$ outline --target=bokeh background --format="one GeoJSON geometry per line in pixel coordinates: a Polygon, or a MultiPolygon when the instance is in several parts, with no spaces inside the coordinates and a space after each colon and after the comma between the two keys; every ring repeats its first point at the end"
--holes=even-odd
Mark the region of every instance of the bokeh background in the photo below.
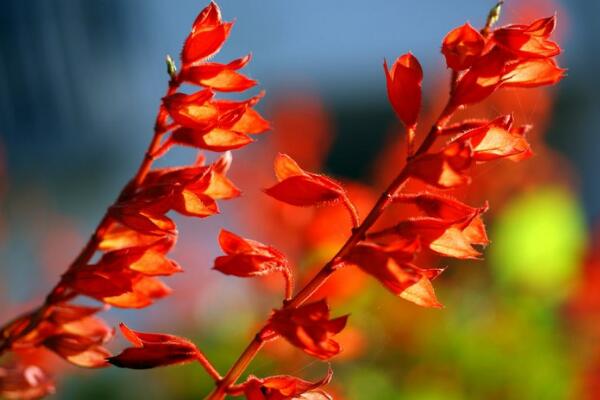
{"type": "MultiPolygon", "coordinates": [[[[600,255],[597,223],[600,212],[600,186],[596,185],[600,162],[600,96],[599,2],[587,0],[507,1],[501,23],[522,22],[559,12],[558,42],[565,48],[560,63],[569,69],[568,78],[551,90],[503,91],[469,112],[470,116],[491,116],[514,109],[518,122],[537,125],[531,136],[538,156],[517,166],[504,161],[480,170],[472,186],[458,194],[473,205],[489,199],[492,211],[486,217],[492,242],[484,262],[431,261],[452,267],[436,283],[443,310],[422,309],[394,297],[357,271],[344,271],[326,287],[336,315],[351,311],[350,326],[340,339],[347,351],[334,361],[335,376],[330,388],[336,399],[600,399],[600,255]]],[[[215,239],[221,226],[274,245],[291,255],[301,277],[311,273],[338,247],[348,228],[339,224],[343,211],[335,209],[299,210],[280,206],[259,192],[273,181],[271,162],[277,150],[289,153],[308,169],[325,171],[346,182],[364,213],[400,163],[402,143],[398,124],[387,102],[381,62],[411,50],[425,68],[425,118],[431,118],[445,98],[448,75],[438,48],[447,31],[467,21],[480,27],[493,1],[469,0],[411,2],[406,0],[338,1],[220,1],[224,17],[237,20],[231,38],[216,60],[229,60],[251,51],[255,57],[245,71],[268,91],[262,109],[277,130],[259,138],[259,142],[238,152],[231,172],[246,195],[224,206],[222,215],[205,220],[178,219],[181,235],[173,256],[187,271],[167,280],[176,292],[151,308],[139,311],[112,310],[104,315],[112,324],[122,320],[137,329],[169,332],[194,338],[222,372],[232,363],[270,309],[279,303],[280,281],[252,282],[226,278],[209,269],[219,252],[215,239]]],[[[85,241],[107,206],[137,167],[151,134],[155,112],[166,85],[165,54],[176,55],[197,13],[206,5],[204,1],[114,0],[3,0],[0,15],[0,314],[2,321],[41,301],[85,241]]],[[[196,365],[150,371],[78,370],[49,355],[60,384],[55,399],[198,399],[212,384],[196,365]]],[[[284,372],[315,379],[327,369],[282,342],[270,345],[250,368],[255,375],[284,372]]],[[[166,161],[174,166],[194,159],[192,151],[177,150],[166,161]]],[[[116,339],[111,346],[116,350],[124,344],[116,339]]]]}

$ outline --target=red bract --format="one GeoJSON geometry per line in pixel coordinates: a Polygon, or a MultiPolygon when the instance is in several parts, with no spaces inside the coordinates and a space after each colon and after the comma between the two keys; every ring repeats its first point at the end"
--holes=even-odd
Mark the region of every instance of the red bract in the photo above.
{"type": "Polygon", "coordinates": [[[163,103],[173,121],[182,126],[193,129],[198,132],[203,133],[207,132],[218,124],[219,110],[211,101],[214,95],[212,91],[208,89],[204,89],[190,95],[182,93],[176,93],[164,98],[163,103]]]}
{"type": "Polygon", "coordinates": [[[210,88],[214,90],[226,92],[234,92],[243,91],[251,88],[256,85],[256,81],[248,78],[236,71],[245,66],[250,60],[250,54],[248,56],[235,60],[227,64],[213,63],[205,63],[187,68],[182,71],[182,79],[189,83],[210,88]]]}
{"type": "Polygon", "coordinates": [[[380,246],[373,243],[362,243],[355,246],[348,256],[344,257],[344,262],[356,265],[364,271],[377,279],[394,294],[414,303],[426,307],[442,307],[436,297],[430,281],[438,276],[443,270],[439,269],[425,269],[419,268],[412,264],[415,252],[418,251],[418,242],[414,241],[410,243],[404,243],[387,246],[380,246]]]}
{"type": "Polygon", "coordinates": [[[384,61],[384,69],[386,77],[388,96],[394,110],[402,122],[408,127],[413,127],[416,125],[421,103],[421,85],[423,77],[422,69],[417,59],[411,53],[407,53],[398,58],[392,66],[391,71],[388,67],[387,62],[384,61]]]}
{"type": "Polygon", "coordinates": [[[497,48],[493,48],[492,50],[475,60],[471,68],[466,71],[459,79],[453,92],[450,104],[453,108],[463,105],[474,104],[482,101],[490,95],[501,86],[507,62],[507,56],[505,52],[497,48]]]}
{"type": "Polygon", "coordinates": [[[219,237],[219,243],[222,249],[227,255],[218,257],[215,260],[214,269],[228,275],[232,275],[240,277],[250,277],[263,275],[278,271],[284,271],[289,272],[288,262],[284,255],[274,248],[249,239],[242,238],[226,230],[221,230],[219,237]]]}
{"type": "Polygon", "coordinates": [[[225,42],[233,24],[222,22],[220,8],[212,1],[209,6],[202,11],[193,24],[192,30],[184,45],[181,55],[182,62],[185,66],[206,60],[217,52],[225,42]]]}
{"type": "Polygon", "coordinates": [[[340,345],[331,338],[345,328],[348,316],[344,316],[333,319],[330,319],[329,307],[324,299],[319,301],[303,305],[297,308],[292,308],[279,310],[275,310],[269,321],[269,327],[274,331],[282,336],[293,345],[301,349],[308,354],[321,359],[328,359],[338,354],[341,350],[340,345]]]}
{"type": "Polygon", "coordinates": [[[284,154],[279,154],[276,158],[274,168],[279,183],[265,190],[268,195],[280,201],[297,206],[312,206],[339,201],[346,197],[345,191],[341,185],[327,177],[302,170],[292,158],[284,154]]]}
{"type": "Polygon", "coordinates": [[[511,25],[495,30],[492,35],[492,40],[499,46],[518,57],[529,58],[544,58],[556,56],[560,53],[560,47],[555,42],[548,40],[556,25],[556,18],[554,17],[543,18],[535,21],[529,25],[511,25]]]}
{"type": "MultiPolygon", "coordinates": [[[[450,106],[454,108],[463,105],[476,103],[482,101],[500,87],[534,87],[553,84],[557,83],[565,75],[565,70],[559,67],[553,58],[560,53],[560,47],[554,42],[548,39],[555,26],[555,16],[534,21],[531,25],[511,25],[494,30],[486,39],[487,41],[480,56],[470,60],[469,64],[470,68],[458,79],[456,87],[453,91],[450,106]]],[[[445,54],[450,50],[443,50],[445,54]]]]}
{"type": "MultiPolygon", "coordinates": [[[[450,197],[429,193],[419,193],[417,194],[404,194],[396,196],[394,201],[406,204],[413,204],[419,208],[426,216],[432,217],[446,221],[450,221],[462,227],[460,236],[464,238],[466,242],[472,244],[485,245],[489,244],[484,224],[480,215],[489,209],[487,203],[482,207],[477,208],[469,206],[450,197]]],[[[472,252],[467,246],[467,254],[472,252]]]]}
{"type": "Polygon", "coordinates": [[[316,382],[311,382],[292,376],[284,375],[267,377],[262,379],[250,376],[243,385],[243,392],[247,400],[330,400],[333,398],[319,388],[328,384],[331,380],[333,373],[330,367],[327,374],[323,379],[316,382]]]}
{"type": "Polygon", "coordinates": [[[471,178],[467,175],[473,162],[472,151],[469,145],[457,142],[449,145],[439,152],[430,154],[425,154],[416,158],[408,167],[408,171],[411,177],[418,178],[426,183],[441,189],[446,189],[464,185],[469,183],[471,178]]]}
{"type": "Polygon", "coordinates": [[[548,85],[552,85],[558,82],[565,76],[566,70],[559,67],[553,59],[548,58],[546,59],[530,59],[518,62],[508,68],[508,72],[503,77],[502,87],[522,87],[529,88],[548,85]]]}
{"type": "Polygon", "coordinates": [[[187,340],[176,336],[165,334],[137,332],[129,329],[125,324],[121,323],[120,328],[125,338],[131,342],[134,346],[126,349],[118,355],[107,359],[108,362],[120,368],[145,369],[176,364],[181,364],[191,362],[197,360],[198,356],[198,351],[195,345],[187,340]]]}
{"type": "MultiPolygon", "coordinates": [[[[401,222],[393,227],[372,234],[370,237],[378,237],[395,236],[399,238],[404,242],[410,242],[414,240],[419,239],[422,245],[439,254],[445,256],[463,259],[477,259],[481,255],[480,252],[473,248],[473,245],[484,245],[488,244],[487,237],[484,231],[475,228],[472,224],[476,216],[472,216],[462,220],[448,220],[426,217],[409,219],[401,222]]],[[[475,223],[479,226],[479,220],[475,223]]]]}
{"type": "Polygon", "coordinates": [[[472,150],[472,159],[476,161],[488,161],[501,158],[508,158],[517,161],[530,157],[532,154],[529,144],[525,139],[524,134],[527,129],[513,129],[513,120],[512,116],[505,116],[496,119],[485,125],[467,131],[455,138],[452,142],[468,143],[472,150]]]}
{"type": "MultiPolygon", "coordinates": [[[[105,358],[111,354],[102,346],[112,337],[112,329],[108,327],[104,321],[93,316],[100,308],[87,307],[64,303],[55,305],[46,311],[45,317],[39,325],[14,343],[14,348],[29,348],[33,346],[44,346],[71,363],[80,367],[97,368],[106,366],[105,358]]],[[[27,325],[19,324],[21,330],[27,325]]],[[[29,318],[23,322],[29,323],[29,318]]]]}
{"type": "Polygon", "coordinates": [[[485,45],[485,41],[482,35],[469,24],[466,24],[453,30],[444,38],[442,46],[442,53],[444,54],[448,68],[451,68],[457,71],[463,70],[469,68],[473,63],[481,54],[485,45]]]}

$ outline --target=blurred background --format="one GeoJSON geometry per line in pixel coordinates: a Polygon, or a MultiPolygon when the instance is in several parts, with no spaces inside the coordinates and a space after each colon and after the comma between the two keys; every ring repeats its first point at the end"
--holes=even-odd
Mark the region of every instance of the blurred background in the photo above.
{"type": "MultiPolygon", "coordinates": [[[[479,169],[473,185],[456,194],[474,206],[489,200],[492,210],[485,215],[492,243],[483,261],[458,262],[432,259],[432,264],[452,267],[435,283],[444,310],[423,309],[394,297],[369,278],[348,268],[324,287],[336,316],[351,311],[350,325],[340,339],[346,351],[333,361],[335,376],[330,388],[336,399],[600,399],[600,281],[600,187],[596,184],[600,161],[600,96],[599,2],[584,0],[507,1],[500,23],[526,22],[558,12],[557,40],[565,50],[560,63],[569,69],[568,78],[550,90],[504,90],[464,115],[483,117],[514,111],[518,122],[536,125],[530,136],[537,157],[517,165],[505,160],[479,169]]],[[[439,49],[446,32],[466,21],[482,27],[493,0],[424,1],[386,0],[330,2],[265,0],[258,2],[220,0],[225,19],[237,19],[230,39],[216,60],[227,61],[252,51],[254,58],[245,71],[268,91],[261,109],[276,129],[236,154],[231,174],[245,196],[223,205],[222,215],[203,220],[177,218],[181,239],[172,255],[187,271],[166,280],[175,292],[149,309],[138,311],[111,310],[103,316],[113,324],[124,320],[134,329],[169,332],[193,338],[221,371],[225,371],[281,296],[281,281],[251,281],[225,277],[209,269],[219,252],[215,236],[222,227],[273,245],[290,254],[301,277],[307,276],[327,260],[344,239],[350,227],[330,222],[343,220],[343,209],[300,210],[279,205],[259,192],[274,181],[271,163],[277,151],[289,153],[307,169],[325,171],[346,183],[364,215],[400,164],[403,146],[399,125],[387,103],[382,63],[410,50],[418,57],[425,69],[424,120],[432,120],[446,98],[448,75],[439,49]]],[[[206,5],[206,1],[112,0],[3,0],[0,23],[0,320],[5,320],[38,303],[77,253],[105,210],[135,170],[151,136],[155,113],[167,82],[164,55],[177,55],[197,13],[206,5]]],[[[50,354],[47,359],[60,382],[55,399],[199,399],[213,384],[196,365],[149,371],[107,369],[95,371],[76,370],[50,354]]],[[[249,370],[260,377],[277,371],[316,379],[328,369],[280,341],[269,345],[249,370]]],[[[176,150],[166,160],[177,166],[194,159],[194,151],[176,150]]],[[[110,344],[115,351],[125,345],[119,338],[110,344]]]]}

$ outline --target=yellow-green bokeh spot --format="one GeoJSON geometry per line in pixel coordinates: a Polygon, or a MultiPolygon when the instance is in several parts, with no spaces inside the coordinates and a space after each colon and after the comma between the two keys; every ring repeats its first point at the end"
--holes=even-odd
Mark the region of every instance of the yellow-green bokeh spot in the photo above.
{"type": "Polygon", "coordinates": [[[542,292],[547,295],[559,298],[566,294],[579,268],[586,241],[586,230],[583,213],[577,199],[565,189],[554,187],[542,187],[529,192],[513,200],[497,217],[493,225],[491,235],[492,243],[487,255],[498,281],[502,284],[542,292]]]}

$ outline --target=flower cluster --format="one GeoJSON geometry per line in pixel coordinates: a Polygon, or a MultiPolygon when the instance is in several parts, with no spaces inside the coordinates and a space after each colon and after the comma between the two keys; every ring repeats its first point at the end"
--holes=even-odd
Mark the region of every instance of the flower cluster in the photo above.
{"type": "MultiPolygon", "coordinates": [[[[520,161],[533,155],[525,136],[529,126],[516,124],[511,114],[488,120],[451,121],[458,109],[481,101],[502,87],[534,87],[556,83],[565,75],[554,59],[561,49],[549,39],[555,25],[555,17],[540,19],[528,25],[513,25],[492,29],[500,7],[496,7],[481,32],[467,24],[451,31],[443,41],[442,52],[452,73],[450,95],[446,105],[430,130],[419,131],[423,74],[419,61],[410,53],[401,56],[390,66],[384,61],[384,71],[390,105],[406,128],[407,156],[396,177],[362,219],[347,190],[332,178],[302,169],[290,156],[278,154],[274,166],[277,183],[263,191],[273,199],[297,207],[343,206],[354,224],[344,244],[313,278],[294,294],[292,269],[288,258],[276,248],[222,229],[218,241],[225,254],[216,258],[213,270],[245,279],[280,272],[286,283],[282,307],[275,309],[247,348],[224,376],[220,375],[193,342],[170,334],[136,332],[121,324],[121,332],[133,345],[114,357],[102,347],[113,331],[93,315],[100,309],[75,305],[69,302],[77,295],[89,296],[107,305],[129,308],[144,308],[171,291],[158,277],[181,272],[180,265],[166,257],[178,233],[169,212],[202,218],[218,213],[217,201],[237,197],[240,192],[226,176],[231,163],[230,151],[251,143],[253,134],[264,132],[270,126],[253,107],[263,94],[240,101],[215,99],[215,92],[243,92],[257,83],[238,72],[250,59],[249,55],[226,64],[207,62],[225,43],[233,24],[222,20],[218,6],[213,2],[199,14],[181,52],[181,71],[177,73],[174,62],[168,58],[169,89],[160,106],[154,138],[139,171],[109,210],[85,250],[64,275],[43,306],[2,328],[2,350],[44,346],[76,365],[97,367],[111,364],[118,367],[140,369],[199,361],[217,386],[207,399],[223,399],[226,395],[243,396],[250,400],[331,399],[322,387],[331,381],[331,369],[323,379],[314,383],[295,376],[250,377],[238,385],[239,378],[265,342],[281,338],[316,359],[327,360],[343,351],[335,337],[347,326],[348,315],[332,318],[326,298],[314,299],[316,292],[338,269],[355,267],[378,280],[383,286],[397,296],[424,307],[441,307],[431,282],[443,272],[423,262],[422,253],[461,259],[481,259],[481,248],[489,243],[482,217],[489,205],[469,206],[444,192],[469,184],[476,166],[501,159],[520,161]],[[152,170],[152,161],[164,155],[174,144],[225,153],[208,165],[201,155],[193,165],[152,170]],[[415,212],[405,219],[382,218],[391,206],[408,207],[415,212]],[[405,190],[407,181],[421,181],[428,189],[412,192],[405,190]],[[191,95],[177,91],[183,82],[201,87],[191,95]],[[90,261],[98,252],[102,253],[94,264],[90,261]]],[[[0,393],[20,392],[20,398],[33,398],[52,389],[42,376],[19,367],[10,373],[0,370],[0,393]]]]}
{"type": "MultiPolygon", "coordinates": [[[[192,345],[182,339],[174,339],[170,336],[136,333],[123,326],[122,330],[138,347],[113,358],[103,346],[113,335],[113,330],[94,314],[103,309],[76,305],[72,300],[80,295],[90,297],[110,306],[125,308],[142,308],[169,294],[172,290],[159,278],[181,272],[182,268],[167,256],[177,239],[177,227],[167,213],[173,211],[186,216],[203,218],[219,213],[218,201],[237,197],[241,193],[226,176],[232,160],[230,151],[253,142],[249,135],[269,130],[269,124],[253,107],[263,95],[239,101],[215,98],[215,92],[242,92],[255,86],[257,82],[237,72],[250,61],[250,55],[223,65],[207,61],[224,45],[233,24],[222,20],[218,6],[212,2],[196,19],[181,53],[181,72],[177,72],[173,61],[169,57],[167,63],[170,80],[168,93],[162,100],[157,117],[154,137],[138,173],[123,190],[115,203],[111,206],[84,250],[63,275],[42,306],[16,319],[0,329],[0,352],[45,347],[73,364],[84,367],[104,367],[111,364],[133,368],[147,368],[203,358],[192,345]],[[224,153],[208,165],[201,153],[194,164],[179,167],[152,169],[152,162],[166,153],[175,144],[224,153]],[[184,83],[200,87],[199,91],[188,95],[177,90],[184,83]],[[90,262],[100,252],[96,262],[90,262]]],[[[34,365],[17,365],[2,370],[5,377],[0,382],[0,394],[17,398],[37,398],[54,388],[47,379],[37,379],[44,373],[34,365]]]]}

